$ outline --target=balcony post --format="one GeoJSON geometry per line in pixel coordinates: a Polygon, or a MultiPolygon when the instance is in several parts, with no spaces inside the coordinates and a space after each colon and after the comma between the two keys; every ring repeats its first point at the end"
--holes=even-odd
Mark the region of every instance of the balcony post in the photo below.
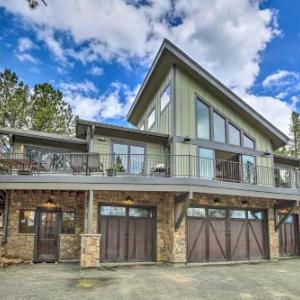
{"type": "Polygon", "coordinates": [[[93,233],[94,233],[93,226],[94,202],[94,192],[95,191],[91,190],[88,192],[87,207],[87,225],[86,232],[90,234],[93,233]]]}

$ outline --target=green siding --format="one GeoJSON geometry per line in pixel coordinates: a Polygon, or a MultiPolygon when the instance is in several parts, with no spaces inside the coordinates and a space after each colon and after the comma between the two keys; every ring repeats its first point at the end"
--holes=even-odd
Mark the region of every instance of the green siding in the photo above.
{"type": "Polygon", "coordinates": [[[144,124],[146,130],[167,134],[171,134],[171,124],[172,120],[171,116],[171,100],[165,109],[161,112],[160,105],[160,96],[164,91],[166,87],[170,84],[171,86],[172,76],[172,69],[170,69],[165,78],[157,89],[157,90],[149,104],[145,110],[138,124],[139,129],[144,124]],[[149,115],[154,108],[156,113],[155,116],[155,123],[149,130],[148,126],[147,121],[149,115]]]}
{"type": "Polygon", "coordinates": [[[176,75],[176,136],[189,136],[192,138],[196,138],[196,124],[195,101],[196,94],[197,95],[210,104],[234,123],[244,130],[245,132],[256,140],[256,149],[262,151],[268,151],[272,152],[272,146],[270,140],[251,124],[241,117],[228,105],[224,105],[221,99],[212,94],[199,83],[177,68],[176,75]]]}

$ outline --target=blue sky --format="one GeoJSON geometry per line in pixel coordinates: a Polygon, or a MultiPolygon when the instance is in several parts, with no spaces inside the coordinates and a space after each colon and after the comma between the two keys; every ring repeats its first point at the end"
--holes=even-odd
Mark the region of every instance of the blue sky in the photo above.
{"type": "Polygon", "coordinates": [[[48,0],[48,7],[41,5],[34,11],[29,9],[25,0],[0,0],[0,69],[9,68],[16,72],[22,80],[31,86],[40,82],[49,82],[63,91],[65,100],[72,105],[74,113],[82,118],[117,124],[126,125],[126,114],[157,50],[163,38],[169,39],[224,83],[231,88],[247,102],[287,134],[291,110],[300,111],[299,99],[300,83],[300,19],[298,15],[300,4],[297,0],[284,1],[232,0],[204,0],[200,1],[186,0],[142,0],[113,0],[109,1],[101,0],[48,0]]]}

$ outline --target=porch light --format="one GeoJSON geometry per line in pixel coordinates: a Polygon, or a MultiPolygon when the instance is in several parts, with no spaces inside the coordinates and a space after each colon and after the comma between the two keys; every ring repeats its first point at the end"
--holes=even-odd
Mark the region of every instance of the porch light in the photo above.
{"type": "Polygon", "coordinates": [[[249,201],[247,200],[242,200],[242,204],[245,205],[249,205],[249,201]]]}
{"type": "Polygon", "coordinates": [[[53,201],[53,200],[49,198],[45,204],[44,206],[48,208],[52,208],[56,207],[56,205],[53,201]]]}
{"type": "Polygon", "coordinates": [[[221,202],[219,198],[215,198],[214,200],[213,198],[213,202],[216,204],[222,203],[221,202]]]}
{"type": "Polygon", "coordinates": [[[126,202],[129,203],[131,203],[133,200],[131,196],[132,195],[128,195],[126,198],[126,202]]]}
{"type": "Polygon", "coordinates": [[[265,151],[264,154],[265,157],[267,157],[271,156],[271,153],[269,151],[265,151]]]}
{"type": "Polygon", "coordinates": [[[188,135],[184,138],[184,142],[190,142],[191,140],[191,139],[188,135]]]}

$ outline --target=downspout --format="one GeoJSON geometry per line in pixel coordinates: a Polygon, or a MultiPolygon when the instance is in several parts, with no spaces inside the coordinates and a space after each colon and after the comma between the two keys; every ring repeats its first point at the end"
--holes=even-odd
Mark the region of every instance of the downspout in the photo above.
{"type": "Polygon", "coordinates": [[[6,244],[8,232],[8,218],[9,202],[9,196],[10,194],[5,190],[3,190],[5,194],[5,202],[4,219],[4,225],[3,223],[4,232],[3,237],[1,242],[1,246],[4,246],[2,245],[6,244]]]}

